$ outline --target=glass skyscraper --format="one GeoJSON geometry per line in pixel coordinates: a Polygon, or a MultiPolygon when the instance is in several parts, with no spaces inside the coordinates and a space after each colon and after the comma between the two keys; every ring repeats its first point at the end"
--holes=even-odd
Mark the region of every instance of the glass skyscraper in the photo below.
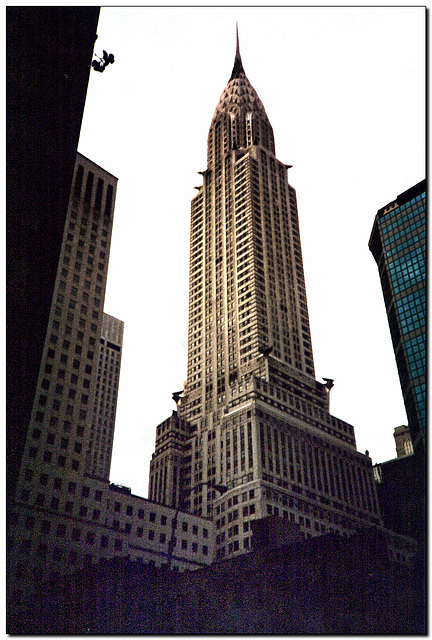
{"type": "Polygon", "coordinates": [[[369,243],[369,247],[377,263],[380,277],[389,324],[408,420],[412,440],[415,448],[425,441],[426,405],[426,262],[426,181],[424,180],[402,194],[377,212],[369,243]]]}

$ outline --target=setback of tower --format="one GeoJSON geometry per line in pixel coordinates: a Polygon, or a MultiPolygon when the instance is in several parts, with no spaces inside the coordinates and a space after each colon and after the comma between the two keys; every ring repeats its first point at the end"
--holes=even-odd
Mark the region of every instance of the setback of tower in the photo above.
{"type": "Polygon", "coordinates": [[[295,521],[307,537],[331,531],[348,532],[363,526],[381,525],[370,458],[357,452],[353,427],[329,413],[329,393],[333,382],[319,383],[315,378],[295,189],[288,183],[287,166],[276,158],[273,131],[262,103],[243,70],[238,43],[232,75],[216,107],[210,126],[207,144],[207,169],[202,172],[203,184],[191,203],[188,350],[187,379],[182,392],[174,395],[178,410],[157,428],[156,447],[150,466],[149,498],[173,506],[180,505],[188,511],[215,520],[217,558],[222,558],[246,552],[251,548],[251,521],[272,514],[295,521]],[[223,484],[229,489],[222,496],[213,486],[223,484]]]}

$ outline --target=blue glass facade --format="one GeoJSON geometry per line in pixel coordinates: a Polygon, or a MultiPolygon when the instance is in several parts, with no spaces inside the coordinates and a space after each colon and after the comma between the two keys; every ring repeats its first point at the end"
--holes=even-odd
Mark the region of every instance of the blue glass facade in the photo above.
{"type": "Polygon", "coordinates": [[[425,442],[426,408],[426,228],[426,182],[422,181],[404,193],[377,213],[369,244],[370,249],[378,266],[393,344],[406,408],[411,435],[414,445],[425,442]]]}

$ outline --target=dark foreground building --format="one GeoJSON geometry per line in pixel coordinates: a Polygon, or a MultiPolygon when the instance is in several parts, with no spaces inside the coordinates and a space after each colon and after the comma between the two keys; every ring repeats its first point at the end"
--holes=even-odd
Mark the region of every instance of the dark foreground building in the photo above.
{"type": "Polygon", "coordinates": [[[426,575],[426,357],[426,181],[422,180],[377,211],[369,243],[369,247],[377,264],[406,411],[411,439],[407,442],[403,427],[398,428],[399,437],[412,454],[401,457],[400,444],[398,445],[398,458],[375,465],[374,471],[377,487],[377,495],[383,524],[387,529],[415,539],[418,545],[416,576],[425,593],[426,575]]]}
{"type": "Polygon", "coordinates": [[[6,311],[7,325],[7,497],[12,498],[14,494],[32,407],[53,293],[72,180],[99,15],[99,7],[10,7],[6,7],[6,95],[7,117],[6,141],[7,145],[6,197],[7,209],[6,239],[7,297],[6,311]]]}
{"type": "Polygon", "coordinates": [[[92,634],[195,634],[232,633],[359,634],[412,634],[425,632],[424,617],[414,568],[389,560],[386,534],[377,529],[362,530],[350,536],[328,534],[305,541],[299,528],[293,525],[286,543],[281,546],[261,545],[274,537],[274,523],[281,519],[272,517],[260,522],[261,531],[253,531],[261,548],[234,558],[218,562],[208,568],[182,574],[119,558],[104,562],[48,585],[40,608],[32,612],[31,624],[35,633],[92,634]]]}

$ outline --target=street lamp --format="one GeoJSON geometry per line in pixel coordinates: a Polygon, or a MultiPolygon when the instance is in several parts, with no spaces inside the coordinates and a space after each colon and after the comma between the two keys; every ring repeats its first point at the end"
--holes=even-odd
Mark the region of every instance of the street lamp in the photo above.
{"type": "Polygon", "coordinates": [[[179,499],[179,503],[172,521],[172,531],[171,538],[168,543],[168,559],[167,563],[168,569],[171,569],[172,557],[174,549],[176,545],[176,541],[175,532],[177,525],[178,515],[184,499],[186,496],[197,488],[203,486],[208,486],[218,491],[221,495],[227,491],[228,491],[228,487],[224,485],[219,484],[215,484],[211,482],[203,482],[189,489],[181,495],[179,499]]]}

